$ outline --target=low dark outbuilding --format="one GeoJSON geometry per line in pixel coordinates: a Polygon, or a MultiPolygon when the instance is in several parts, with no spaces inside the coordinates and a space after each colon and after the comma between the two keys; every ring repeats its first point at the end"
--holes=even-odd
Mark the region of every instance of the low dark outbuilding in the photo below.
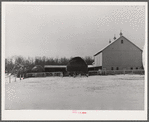
{"type": "Polygon", "coordinates": [[[88,74],[88,67],[85,61],[80,57],[75,57],[71,59],[67,65],[67,70],[70,74],[74,74],[75,72],[76,76],[78,74],[88,74]]]}

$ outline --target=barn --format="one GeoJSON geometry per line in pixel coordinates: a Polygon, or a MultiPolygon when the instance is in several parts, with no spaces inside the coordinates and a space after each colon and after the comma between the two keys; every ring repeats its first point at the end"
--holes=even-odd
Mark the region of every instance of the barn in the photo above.
{"type": "Polygon", "coordinates": [[[67,65],[67,71],[71,74],[75,73],[80,74],[87,74],[88,72],[88,66],[84,60],[80,57],[75,57],[71,59],[67,65]]]}
{"type": "Polygon", "coordinates": [[[88,73],[88,68],[89,68],[84,60],[80,57],[75,57],[71,59],[67,65],[68,66],[64,65],[46,65],[44,66],[45,72],[53,73],[56,72],[54,73],[58,72],[62,72],[64,76],[65,75],[69,75],[69,73],[75,73],[73,72],[77,73],[86,74],[88,73]]]}
{"type": "Polygon", "coordinates": [[[108,45],[109,46],[107,46],[94,55],[94,66],[97,67],[102,70],[134,70],[142,69],[142,50],[137,46],[125,37],[123,35],[121,31],[120,36],[117,40],[115,36],[114,38],[114,42],[113,40],[112,44],[110,40],[108,45]]]}

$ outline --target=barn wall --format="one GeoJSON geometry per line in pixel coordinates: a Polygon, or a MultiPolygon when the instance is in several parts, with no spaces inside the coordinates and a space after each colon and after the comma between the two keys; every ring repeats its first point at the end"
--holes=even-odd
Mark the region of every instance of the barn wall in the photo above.
{"type": "Polygon", "coordinates": [[[102,66],[102,51],[101,53],[95,56],[95,66],[102,66]]]}
{"type": "Polygon", "coordinates": [[[123,37],[120,38],[104,50],[103,51],[103,64],[102,62],[103,68],[106,68],[107,70],[111,70],[112,66],[115,71],[118,66],[118,70],[129,69],[133,68],[134,69],[139,68],[139,70],[142,66],[142,51],[139,49],[134,45],[130,42],[128,41],[123,37]],[[121,43],[121,40],[123,40],[123,43],[121,43]]]}

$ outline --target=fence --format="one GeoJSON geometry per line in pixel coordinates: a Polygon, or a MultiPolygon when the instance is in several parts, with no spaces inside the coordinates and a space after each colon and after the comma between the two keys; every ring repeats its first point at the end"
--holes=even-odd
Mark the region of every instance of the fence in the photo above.
{"type": "Polygon", "coordinates": [[[10,83],[20,81],[23,79],[21,78],[17,78],[17,76],[15,75],[10,75],[6,74],[5,77],[5,81],[6,83],[10,83]]]}
{"type": "Polygon", "coordinates": [[[46,72],[46,76],[63,76],[63,72],[46,72]]]}
{"type": "Polygon", "coordinates": [[[61,72],[42,72],[38,73],[27,73],[26,75],[27,79],[29,77],[40,77],[53,76],[63,76],[63,73],[61,72]]]}
{"type": "MultiPolygon", "coordinates": [[[[93,71],[89,71],[89,73],[87,74],[92,75],[108,75],[123,74],[144,74],[144,70],[105,70],[97,71],[99,70],[95,70],[93,71]]],[[[26,75],[27,79],[29,77],[42,77],[55,76],[59,76],[63,77],[65,75],[66,76],[67,76],[66,72],[65,74],[62,73],[64,72],[40,72],[38,73],[27,73],[26,75]]]]}
{"type": "Polygon", "coordinates": [[[40,73],[26,73],[26,74],[27,79],[29,77],[45,77],[47,75],[43,72],[38,72],[40,73]]]}
{"type": "MultiPolygon", "coordinates": [[[[40,77],[53,76],[58,76],[63,77],[63,73],[61,72],[40,72],[36,73],[26,73],[25,78],[34,77],[40,77]]],[[[10,83],[20,81],[24,79],[24,77],[21,77],[21,74],[19,78],[18,79],[17,75],[10,75],[6,74],[5,77],[5,81],[6,83],[10,83]]]]}
{"type": "MultiPolygon", "coordinates": [[[[142,75],[146,72],[143,70],[105,70],[97,71],[99,70],[95,70],[93,71],[89,71],[88,74],[89,76],[94,75],[109,75],[124,74],[138,74],[142,75]]],[[[63,72],[41,72],[39,73],[26,73],[26,78],[33,77],[45,77],[54,76],[58,76],[63,77],[64,75],[67,76],[67,75],[69,76],[67,73],[63,74],[63,72]]],[[[12,82],[21,81],[21,79],[23,79],[22,77],[18,78],[17,77],[16,75],[5,75],[5,82],[10,83],[12,82]]]]}
{"type": "Polygon", "coordinates": [[[142,74],[143,75],[145,73],[144,70],[101,70],[99,71],[95,70],[93,71],[89,71],[89,75],[110,75],[123,74],[142,74]]]}

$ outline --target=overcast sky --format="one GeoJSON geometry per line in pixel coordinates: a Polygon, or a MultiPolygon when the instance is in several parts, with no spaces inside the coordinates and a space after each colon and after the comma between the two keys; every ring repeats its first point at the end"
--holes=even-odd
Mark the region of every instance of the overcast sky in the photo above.
{"type": "Polygon", "coordinates": [[[66,57],[70,57],[79,56],[83,57],[88,56],[92,56],[99,51],[109,43],[110,38],[113,42],[114,33],[118,39],[120,31],[121,29],[124,36],[143,50],[145,39],[145,6],[141,5],[130,5],[132,6],[124,5],[88,5],[34,5],[29,5],[23,4],[5,4],[5,56],[8,57],[16,55],[20,55],[26,57],[44,56],[57,58],[66,57]]]}

